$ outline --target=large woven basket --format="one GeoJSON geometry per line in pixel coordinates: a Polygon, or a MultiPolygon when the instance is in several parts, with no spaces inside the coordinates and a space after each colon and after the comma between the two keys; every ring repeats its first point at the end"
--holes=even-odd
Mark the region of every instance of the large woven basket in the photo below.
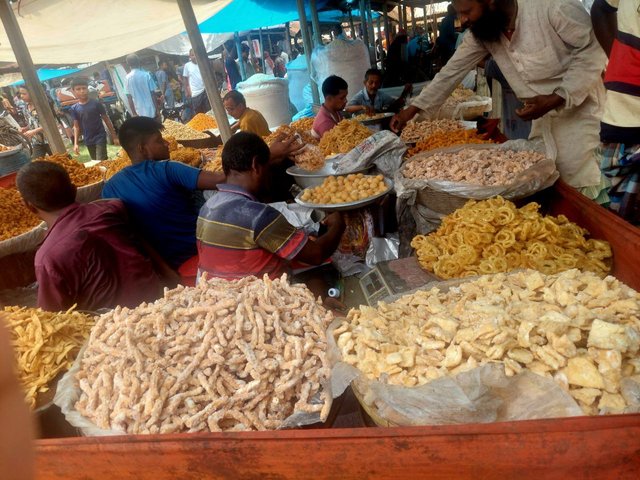
{"type": "Polygon", "coordinates": [[[445,215],[452,213],[463,206],[470,199],[468,198],[457,196],[449,193],[436,190],[427,187],[418,191],[417,194],[416,203],[425,207],[435,212],[445,215]]]}

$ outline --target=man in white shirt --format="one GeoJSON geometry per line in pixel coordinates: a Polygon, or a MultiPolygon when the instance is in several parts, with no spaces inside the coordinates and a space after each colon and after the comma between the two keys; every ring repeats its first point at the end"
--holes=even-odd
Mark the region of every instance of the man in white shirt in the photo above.
{"type": "Polygon", "coordinates": [[[192,107],[195,114],[200,113],[205,113],[211,109],[201,74],[194,51],[191,49],[189,53],[190,61],[185,64],[183,71],[183,77],[184,87],[187,98],[191,98],[192,107]]]}
{"type": "Polygon", "coordinates": [[[555,160],[562,179],[592,199],[596,199],[606,185],[601,176],[595,152],[599,144],[599,123],[602,113],[604,90],[601,76],[606,58],[593,33],[589,15],[579,0],[454,0],[454,6],[463,24],[467,24],[470,30],[449,62],[408,108],[394,117],[390,126],[397,131],[419,112],[435,113],[468,72],[487,56],[491,54],[517,97],[525,103],[523,108],[515,112],[524,120],[533,120],[531,137],[542,137],[547,145],[548,152],[555,160]]]}
{"type": "Polygon", "coordinates": [[[141,63],[139,58],[135,53],[127,56],[126,60],[131,70],[126,77],[125,85],[126,89],[128,102],[132,116],[144,116],[152,118],[156,117],[158,113],[155,102],[154,93],[158,88],[150,74],[140,68],[141,63]]]}

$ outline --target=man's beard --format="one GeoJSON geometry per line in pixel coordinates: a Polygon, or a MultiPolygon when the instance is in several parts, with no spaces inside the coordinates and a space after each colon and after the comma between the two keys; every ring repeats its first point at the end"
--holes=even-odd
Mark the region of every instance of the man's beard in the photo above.
{"type": "Polygon", "coordinates": [[[470,29],[473,34],[478,40],[486,42],[498,42],[502,33],[509,25],[510,20],[509,17],[501,7],[503,2],[496,2],[498,7],[494,10],[486,8],[479,20],[473,23],[470,27],[470,29]]]}

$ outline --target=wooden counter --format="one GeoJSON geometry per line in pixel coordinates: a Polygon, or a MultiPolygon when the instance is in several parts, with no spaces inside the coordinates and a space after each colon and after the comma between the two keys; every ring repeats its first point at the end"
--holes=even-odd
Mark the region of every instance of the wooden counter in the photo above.
{"type": "MultiPolygon", "coordinates": [[[[112,479],[166,480],[171,479],[310,479],[402,479],[425,478],[492,479],[640,478],[640,414],[617,416],[585,417],[490,424],[400,428],[346,428],[247,433],[161,435],[114,437],[47,439],[37,441],[38,475],[39,480],[112,479]]],[[[594,237],[609,240],[614,251],[613,273],[632,287],[640,290],[640,231],[582,196],[566,185],[560,184],[551,192],[549,209],[552,214],[563,214],[589,230],[594,237]]]]}

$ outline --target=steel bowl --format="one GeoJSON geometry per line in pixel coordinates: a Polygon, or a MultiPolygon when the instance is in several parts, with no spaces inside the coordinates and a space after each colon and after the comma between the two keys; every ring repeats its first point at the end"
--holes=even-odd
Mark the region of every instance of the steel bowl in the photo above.
{"type": "Polygon", "coordinates": [[[358,209],[370,205],[393,190],[393,182],[390,180],[385,178],[384,180],[387,187],[385,191],[370,197],[364,199],[351,202],[332,204],[318,204],[301,201],[304,190],[295,197],[295,201],[302,206],[324,211],[345,211],[358,209]]]}
{"type": "Polygon", "coordinates": [[[373,168],[373,165],[350,172],[338,174],[336,171],[333,161],[327,160],[324,166],[320,169],[313,171],[304,170],[295,165],[287,169],[286,172],[293,177],[298,185],[303,188],[307,188],[320,185],[328,176],[342,176],[350,174],[361,173],[367,172],[373,168]]]}

